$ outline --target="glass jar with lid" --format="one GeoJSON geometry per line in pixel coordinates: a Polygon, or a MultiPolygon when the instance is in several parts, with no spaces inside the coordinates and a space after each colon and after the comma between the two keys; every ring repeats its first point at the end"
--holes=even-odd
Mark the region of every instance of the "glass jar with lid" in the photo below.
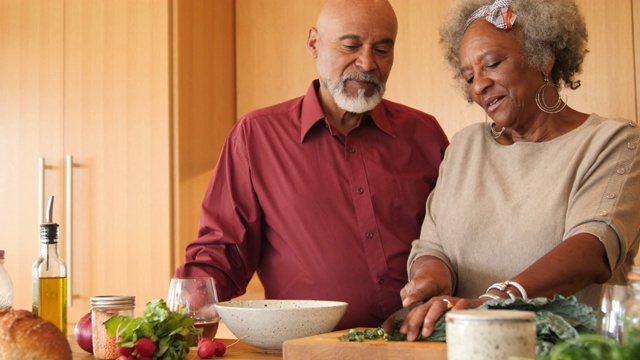
{"type": "Polygon", "coordinates": [[[640,336],[640,266],[634,265],[628,275],[629,285],[628,287],[629,295],[623,306],[624,319],[623,326],[623,332],[622,339],[624,343],[629,343],[631,337],[635,338],[640,336]]]}
{"type": "Polygon", "coordinates": [[[5,251],[0,249],[0,310],[12,308],[13,302],[13,287],[11,279],[4,267],[4,257],[5,251]]]}
{"type": "Polygon", "coordinates": [[[101,296],[91,297],[90,301],[91,311],[93,338],[93,351],[95,359],[106,360],[117,359],[120,355],[117,350],[116,338],[107,334],[104,322],[113,316],[121,315],[130,316],[134,316],[135,302],[135,296],[106,295],[108,296],[101,296]]]}

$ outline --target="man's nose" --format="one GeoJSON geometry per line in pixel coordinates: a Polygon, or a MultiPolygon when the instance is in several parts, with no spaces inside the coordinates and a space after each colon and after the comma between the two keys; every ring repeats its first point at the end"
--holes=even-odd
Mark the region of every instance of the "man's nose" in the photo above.
{"type": "Polygon", "coordinates": [[[362,71],[368,72],[376,68],[375,56],[372,50],[373,49],[363,48],[359,52],[356,60],[356,64],[362,71]]]}

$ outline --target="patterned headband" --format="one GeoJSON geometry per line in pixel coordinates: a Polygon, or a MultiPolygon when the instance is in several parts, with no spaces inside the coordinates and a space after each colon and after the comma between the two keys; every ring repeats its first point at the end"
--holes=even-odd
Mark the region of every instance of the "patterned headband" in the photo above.
{"type": "Polygon", "coordinates": [[[510,29],[516,21],[516,14],[510,7],[512,0],[496,0],[493,4],[482,6],[471,14],[465,25],[465,29],[474,21],[483,17],[489,22],[500,29],[510,29]]]}

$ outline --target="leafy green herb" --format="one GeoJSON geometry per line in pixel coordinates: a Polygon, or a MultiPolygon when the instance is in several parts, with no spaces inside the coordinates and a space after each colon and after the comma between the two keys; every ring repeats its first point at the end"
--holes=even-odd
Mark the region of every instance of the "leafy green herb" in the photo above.
{"type": "Polygon", "coordinates": [[[340,342],[351,342],[353,341],[362,342],[366,339],[369,340],[373,340],[378,338],[383,337],[388,341],[386,338],[387,334],[380,326],[376,329],[367,329],[363,330],[351,329],[348,333],[339,337],[340,342]]]}
{"type": "Polygon", "coordinates": [[[117,345],[121,347],[134,347],[138,339],[147,337],[158,346],[152,357],[154,359],[185,359],[189,351],[190,345],[194,343],[198,336],[202,333],[202,329],[197,329],[193,326],[194,320],[186,316],[186,310],[179,312],[171,311],[162,299],[157,299],[146,304],[142,317],[133,317],[120,315],[111,317],[104,324],[109,335],[119,339],[117,345]]]}
{"type": "Polygon", "coordinates": [[[628,327],[625,334],[625,340],[622,344],[616,341],[599,335],[591,334],[583,334],[572,340],[562,342],[557,345],[549,355],[543,354],[536,355],[536,360],[572,360],[576,359],[585,360],[598,360],[602,359],[613,360],[636,360],[640,359],[640,327],[628,327]]]}

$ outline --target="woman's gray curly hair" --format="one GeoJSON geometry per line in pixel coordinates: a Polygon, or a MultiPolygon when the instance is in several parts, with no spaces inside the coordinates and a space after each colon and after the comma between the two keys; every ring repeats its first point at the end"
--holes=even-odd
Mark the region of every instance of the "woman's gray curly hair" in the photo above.
{"type": "MultiPolygon", "coordinates": [[[[523,56],[529,65],[541,71],[555,58],[555,63],[552,70],[551,76],[553,83],[559,86],[563,83],[566,88],[577,89],[580,85],[580,81],[575,79],[576,74],[581,74],[584,57],[588,51],[586,47],[588,38],[585,21],[573,0],[513,0],[511,6],[517,17],[513,26],[513,30],[518,29],[522,45],[523,56]]],[[[459,47],[465,30],[465,24],[470,15],[481,6],[494,3],[490,0],[458,0],[451,6],[447,19],[440,27],[440,43],[444,49],[446,61],[453,67],[456,79],[460,81],[466,94],[466,85],[460,73],[459,47]]],[[[484,21],[483,17],[475,21],[484,21]]]]}

